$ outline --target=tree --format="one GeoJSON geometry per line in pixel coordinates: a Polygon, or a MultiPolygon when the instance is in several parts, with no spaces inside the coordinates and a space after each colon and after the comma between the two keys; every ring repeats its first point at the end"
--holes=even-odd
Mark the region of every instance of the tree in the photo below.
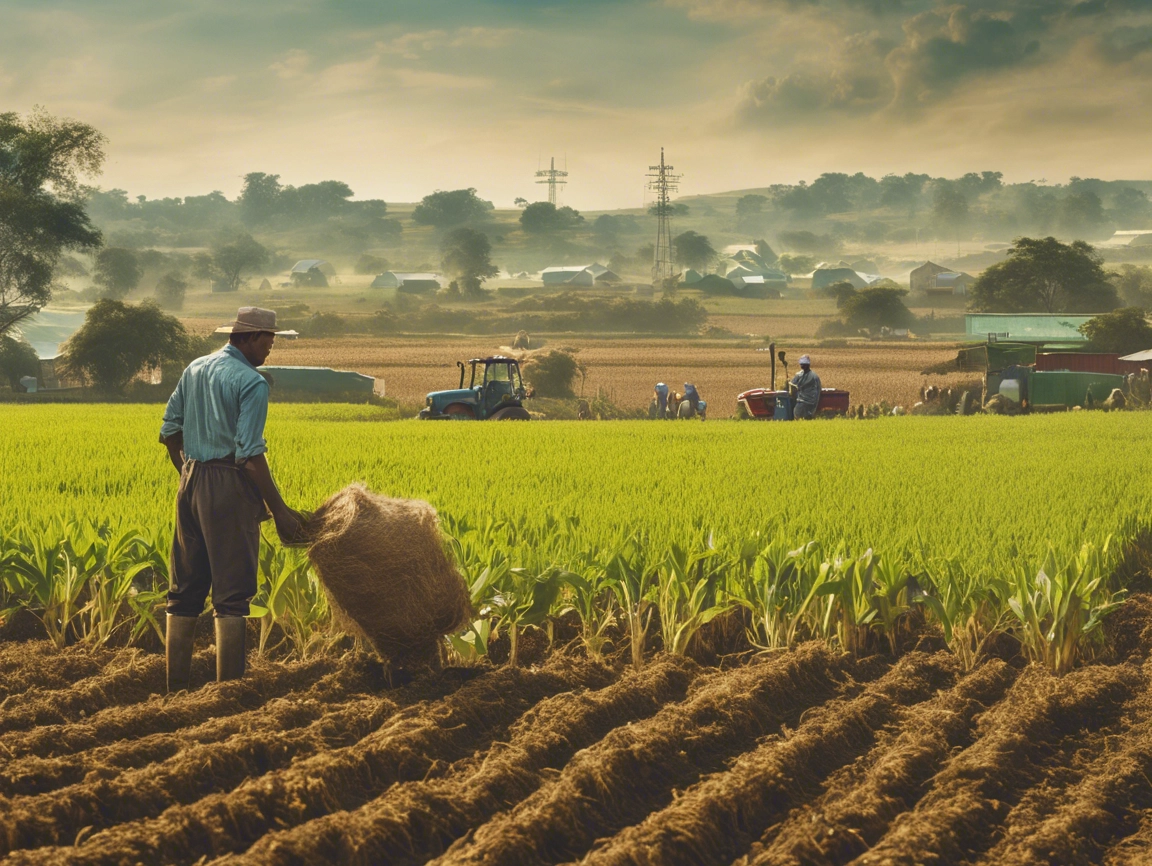
{"type": "Polygon", "coordinates": [[[553,233],[572,228],[584,222],[584,218],[579,212],[568,206],[558,207],[550,202],[536,202],[525,207],[519,218],[522,229],[526,232],[537,234],[553,233]]]}
{"type": "MultiPolygon", "coordinates": [[[[689,212],[689,208],[686,204],[670,202],[665,207],[665,211],[668,216],[686,216],[689,212]]],[[[661,206],[658,202],[649,207],[648,214],[654,216],[659,216],[661,211],[661,206]]]]}
{"type": "Polygon", "coordinates": [[[491,246],[486,235],[476,230],[466,227],[460,227],[447,234],[442,244],[442,256],[441,267],[445,273],[455,278],[462,293],[466,296],[482,296],[482,284],[485,279],[496,275],[500,271],[490,260],[491,246]]]}
{"type": "Polygon", "coordinates": [[[675,237],[672,241],[676,261],[688,267],[704,271],[717,257],[717,253],[710,243],[708,238],[692,230],[688,230],[675,237]]]}
{"type": "Polygon", "coordinates": [[[1113,196],[1112,207],[1112,215],[1118,222],[1130,225],[1142,223],[1152,217],[1152,205],[1144,192],[1130,187],[1124,187],[1113,196]]]}
{"type": "Polygon", "coordinates": [[[579,369],[578,363],[573,355],[565,351],[552,349],[532,357],[524,366],[524,376],[539,397],[570,398],[575,396],[573,384],[579,369]]]}
{"type": "Polygon", "coordinates": [[[1079,327],[1079,331],[1090,340],[1093,349],[1100,352],[1125,354],[1152,349],[1152,327],[1147,320],[1145,311],[1137,307],[1126,307],[1094,317],[1079,327]]]}
{"type": "Polygon", "coordinates": [[[754,241],[755,252],[768,264],[773,264],[777,262],[778,256],[768,243],[762,239],[754,241]]]}
{"type": "Polygon", "coordinates": [[[870,333],[877,333],[882,327],[895,328],[909,328],[915,323],[915,317],[902,301],[909,291],[900,288],[876,287],[858,291],[838,302],[846,326],[853,330],[867,329],[870,333]]]}
{"type": "Polygon", "coordinates": [[[359,258],[354,268],[355,274],[372,275],[379,274],[388,269],[389,263],[387,259],[366,253],[364,253],[359,258]]]}
{"type": "Polygon", "coordinates": [[[1116,288],[1121,298],[1127,305],[1140,307],[1146,310],[1152,310],[1152,267],[1135,265],[1126,263],[1120,266],[1119,272],[1109,274],[1109,279],[1116,288]]]}
{"type": "Polygon", "coordinates": [[[102,299],[87,311],[84,325],[64,344],[58,367],[65,377],[79,379],[109,393],[122,393],[129,382],[147,368],[167,363],[181,363],[188,354],[190,343],[187,333],[179,320],[162,312],[154,301],[146,300],[137,306],[110,299],[102,299]]]}
{"type": "Polygon", "coordinates": [[[157,283],[155,290],[156,301],[161,308],[172,310],[178,310],[182,309],[188,284],[178,272],[170,271],[162,276],[157,283]]]}
{"type": "Polygon", "coordinates": [[[16,113],[0,113],[0,334],[39,310],[50,300],[53,271],[64,251],[95,251],[102,243],[101,233],[93,226],[85,210],[85,192],[79,182],[80,175],[97,175],[103,162],[106,138],[91,126],[71,120],[59,120],[38,109],[23,118],[16,113]]]}
{"type": "Polygon", "coordinates": [[[522,197],[518,197],[514,199],[514,206],[518,207],[524,207],[529,204],[528,200],[522,197]]]}
{"type": "Polygon", "coordinates": [[[25,341],[15,339],[8,335],[0,335],[0,379],[5,379],[13,391],[19,392],[23,391],[19,379],[26,376],[39,377],[39,361],[36,351],[25,341]]]}
{"type": "Polygon", "coordinates": [[[1061,227],[1071,234],[1075,234],[1098,230],[1106,219],[1102,203],[1098,195],[1090,190],[1069,193],[1060,203],[1059,214],[1061,227]]]}
{"type": "Polygon", "coordinates": [[[244,273],[253,271],[265,265],[269,259],[269,251],[247,233],[242,231],[229,242],[219,238],[213,246],[211,262],[214,270],[212,276],[221,291],[234,292],[238,290],[242,282],[244,273]]]}
{"type": "Polygon", "coordinates": [[[93,282],[101,288],[101,297],[121,300],[137,287],[143,275],[143,271],[138,256],[133,250],[115,247],[106,247],[100,251],[96,258],[93,282]]]}
{"type": "Polygon", "coordinates": [[[272,175],[261,172],[252,172],[244,175],[244,185],[237,202],[240,207],[244,222],[251,225],[257,225],[267,222],[277,213],[280,207],[280,200],[283,189],[279,180],[280,175],[272,175]]]}
{"type": "Polygon", "coordinates": [[[758,194],[746,194],[737,200],[735,208],[737,219],[759,215],[769,200],[766,196],[758,194]]]}
{"type": "Polygon", "coordinates": [[[968,200],[964,193],[953,184],[948,182],[941,182],[937,184],[933,200],[933,216],[941,226],[957,231],[966,223],[969,213],[968,200]]]}
{"type": "Polygon", "coordinates": [[[437,191],[423,198],[421,203],[414,210],[412,216],[414,222],[439,228],[447,228],[486,216],[493,208],[492,203],[482,200],[477,196],[475,187],[451,191],[437,191]]]}
{"type": "Polygon", "coordinates": [[[987,312],[1044,312],[1049,313],[1106,312],[1119,306],[1116,288],[1110,283],[1102,265],[1102,257],[1088,244],[1082,241],[1064,244],[1051,237],[1037,239],[1019,237],[1008,251],[1006,259],[991,266],[974,282],[969,293],[971,310],[987,312]]]}
{"type": "Polygon", "coordinates": [[[832,283],[826,286],[822,291],[824,295],[835,300],[837,309],[843,309],[846,302],[850,299],[856,296],[857,292],[852,283],[846,280],[832,283]]]}

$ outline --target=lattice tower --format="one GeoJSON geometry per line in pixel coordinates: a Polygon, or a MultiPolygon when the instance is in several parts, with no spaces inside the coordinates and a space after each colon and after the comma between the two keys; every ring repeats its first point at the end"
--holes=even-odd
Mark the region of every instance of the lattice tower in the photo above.
{"type": "Polygon", "coordinates": [[[558,188],[568,182],[562,178],[569,176],[566,170],[556,170],[554,157],[552,157],[549,169],[539,170],[534,174],[538,179],[535,183],[548,185],[548,201],[554,205],[559,205],[558,188]]]}
{"type": "Polygon", "coordinates": [[[656,194],[654,206],[658,220],[658,229],[654,252],[652,275],[653,287],[664,287],[669,279],[677,275],[675,268],[671,239],[671,214],[670,195],[678,190],[678,184],[681,176],[672,173],[673,166],[666,164],[663,147],[659,165],[650,165],[648,189],[656,194]]]}

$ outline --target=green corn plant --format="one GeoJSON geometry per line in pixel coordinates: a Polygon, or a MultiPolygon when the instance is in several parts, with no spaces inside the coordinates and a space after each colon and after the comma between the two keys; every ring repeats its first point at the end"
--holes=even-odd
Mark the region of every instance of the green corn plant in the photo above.
{"type": "Polygon", "coordinates": [[[723,571],[718,561],[718,556],[710,538],[703,550],[692,552],[677,544],[671,545],[657,574],[657,598],[662,634],[665,650],[675,655],[683,655],[699,629],[716,617],[732,608],[718,599],[718,587],[723,571]]]}
{"type": "Polygon", "coordinates": [[[945,641],[967,671],[971,671],[982,660],[989,640],[1001,631],[1010,613],[1006,610],[1006,583],[979,575],[975,570],[967,568],[955,557],[938,559],[926,566],[918,579],[918,588],[912,595],[910,602],[926,606],[941,626],[945,641]]]}
{"type": "Polygon", "coordinates": [[[571,609],[576,612],[581,622],[581,639],[589,657],[595,660],[601,660],[609,629],[617,623],[615,598],[606,571],[601,567],[591,564],[580,574],[570,571],[563,571],[561,577],[570,590],[568,604],[560,610],[561,615],[571,609]]]}
{"type": "Polygon", "coordinates": [[[59,648],[63,648],[74,631],[74,623],[82,607],[81,600],[87,576],[76,567],[68,553],[64,528],[55,522],[41,535],[28,530],[17,541],[9,556],[8,570],[14,577],[18,592],[24,599],[25,603],[40,620],[50,640],[59,648]]]}
{"type": "Polygon", "coordinates": [[[1084,651],[1086,642],[1096,634],[1104,617],[1123,602],[1125,590],[1111,591],[1105,584],[1114,561],[1110,535],[1101,545],[1087,543],[1073,556],[1061,563],[1053,549],[1049,549],[1042,566],[1036,574],[1022,565],[1013,570],[1008,606],[1016,620],[1016,632],[1028,657],[1045,665],[1057,675],[1067,674],[1084,651]]]}
{"type": "Polygon", "coordinates": [[[260,619],[259,656],[265,654],[273,626],[279,626],[293,653],[304,659],[308,658],[316,647],[324,643],[326,627],[330,620],[330,610],[326,598],[303,550],[279,547],[262,538],[260,557],[261,590],[251,607],[249,617],[260,619]]]}
{"type": "Polygon", "coordinates": [[[518,647],[520,631],[527,627],[537,627],[545,622],[560,592],[563,582],[563,573],[559,568],[550,567],[541,572],[524,568],[508,568],[489,604],[496,616],[500,627],[507,629],[510,645],[509,664],[514,667],[518,665],[518,647]]]}
{"type": "Polygon", "coordinates": [[[911,577],[904,560],[893,557],[881,556],[875,558],[872,574],[872,605],[876,611],[876,622],[880,630],[888,642],[891,654],[896,655],[900,628],[907,622],[910,609],[909,588],[911,577]]]}
{"type": "Polygon", "coordinates": [[[824,614],[821,626],[822,634],[829,641],[834,634],[842,650],[858,656],[866,649],[869,626],[878,613],[872,602],[873,592],[873,575],[877,559],[870,548],[858,559],[845,557],[842,544],[832,562],[821,563],[817,595],[823,597],[824,614]]]}
{"type": "Polygon", "coordinates": [[[106,645],[117,631],[126,627],[130,629],[130,641],[136,638],[148,624],[140,622],[139,604],[131,604],[140,591],[136,584],[137,578],[146,572],[154,570],[160,557],[154,547],[135,529],[113,530],[106,525],[100,527],[71,525],[66,544],[71,560],[85,578],[87,601],[78,613],[80,640],[98,646],[106,645]],[[131,615],[124,615],[124,607],[130,608],[131,615]]]}
{"type": "Polygon", "coordinates": [[[469,581],[470,607],[482,615],[473,621],[463,633],[448,636],[449,645],[460,661],[467,664],[474,663],[488,654],[488,646],[492,631],[492,620],[488,615],[493,612],[490,603],[495,593],[494,586],[501,584],[510,568],[509,562],[501,550],[493,550],[483,569],[476,573],[474,557],[467,566],[461,563],[464,556],[471,555],[471,551],[466,552],[462,543],[451,536],[450,541],[465,576],[473,575],[473,579],[469,581]]]}
{"type": "Polygon", "coordinates": [[[809,627],[808,615],[820,583],[821,573],[813,564],[817,543],[811,542],[803,547],[791,551],[781,539],[773,539],[756,554],[751,564],[735,572],[729,583],[729,592],[734,601],[747,609],[751,615],[751,621],[746,631],[749,643],[761,651],[770,651],[792,647],[805,628],[809,627]]]}
{"type": "Polygon", "coordinates": [[[649,564],[637,540],[633,538],[611,549],[605,565],[606,583],[613,591],[625,622],[631,646],[632,666],[638,670],[643,667],[646,639],[655,609],[653,598],[657,588],[656,580],[657,568],[649,564]]]}

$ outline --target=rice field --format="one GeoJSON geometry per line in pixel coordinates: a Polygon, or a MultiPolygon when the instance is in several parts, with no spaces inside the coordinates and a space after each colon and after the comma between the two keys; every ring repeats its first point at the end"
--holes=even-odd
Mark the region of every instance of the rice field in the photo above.
{"type": "Polygon", "coordinates": [[[1143,413],[1073,413],[1032,417],[906,418],[797,424],[626,422],[500,425],[387,422],[375,407],[273,404],[267,430],[273,467],[290,504],[309,509],[352,480],[391,495],[429,499],[438,508],[474,603],[476,622],[444,645],[445,668],[402,685],[378,657],[336,631],[303,553],[264,545],[247,678],[215,684],[209,617],[200,626],[191,690],[166,696],[158,617],[176,477],[157,438],[158,405],[0,406],[0,464],[20,469],[0,475],[0,620],[18,589],[59,561],[43,594],[19,601],[21,625],[41,623],[50,639],[0,626],[0,862],[18,864],[222,863],[987,864],[1145,863],[1152,855],[1152,661],[1152,603],[1140,593],[1121,604],[1125,580],[1145,581],[1151,433],[1143,413]]]}
{"type": "MultiPolygon", "coordinates": [[[[583,392],[590,397],[602,389],[623,409],[646,409],[656,382],[665,381],[678,388],[685,382],[694,382],[709,405],[709,417],[722,418],[734,415],[737,393],[770,384],[769,354],[749,344],[712,343],[703,345],[675,340],[610,340],[574,336],[549,338],[546,347],[571,347],[579,350],[577,357],[588,369],[583,392]]],[[[455,386],[458,374],[455,361],[501,352],[498,338],[423,339],[349,336],[337,338],[278,342],[268,363],[349,369],[384,379],[387,396],[407,404],[422,404],[426,393],[455,386]]],[[[825,386],[849,389],[853,403],[887,402],[891,405],[913,405],[923,384],[954,387],[973,382],[972,374],[922,376],[920,371],[955,357],[955,347],[947,344],[890,344],[845,348],[815,348],[798,340],[781,341],[796,373],[795,358],[808,351],[825,386]]],[[[779,369],[778,384],[783,382],[783,369],[779,369]]]]}

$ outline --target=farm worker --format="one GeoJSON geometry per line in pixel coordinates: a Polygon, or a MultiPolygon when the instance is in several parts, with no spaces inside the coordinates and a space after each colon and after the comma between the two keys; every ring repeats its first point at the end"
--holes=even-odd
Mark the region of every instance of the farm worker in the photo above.
{"type": "Polygon", "coordinates": [[[694,413],[699,411],[700,396],[694,384],[688,383],[684,383],[684,399],[690,402],[694,413]]]}
{"type": "Polygon", "coordinates": [[[241,307],[235,321],[215,331],[229,335],[229,343],[218,352],[196,359],[185,369],[165,411],[160,438],[180,476],[167,600],[166,645],[168,691],[173,692],[188,687],[196,622],[211,589],[215,618],[218,681],[240,678],[245,670],[245,627],[251,598],[256,594],[261,522],[271,516],[281,539],[287,543],[302,539],[304,516],[285,505],[269,470],[264,433],[270,384],[256,368],[267,359],[277,333],[275,312],[254,307],[241,307]]]}
{"type": "Polygon", "coordinates": [[[821,390],[821,380],[811,369],[811,359],[806,353],[800,357],[799,362],[801,371],[794,376],[789,384],[795,388],[796,400],[794,408],[794,419],[799,420],[809,420],[814,417],[819,401],[821,390]]]}
{"type": "Polygon", "coordinates": [[[654,391],[654,395],[657,405],[657,417],[662,419],[667,417],[668,411],[669,386],[662,382],[656,384],[654,391]]]}

